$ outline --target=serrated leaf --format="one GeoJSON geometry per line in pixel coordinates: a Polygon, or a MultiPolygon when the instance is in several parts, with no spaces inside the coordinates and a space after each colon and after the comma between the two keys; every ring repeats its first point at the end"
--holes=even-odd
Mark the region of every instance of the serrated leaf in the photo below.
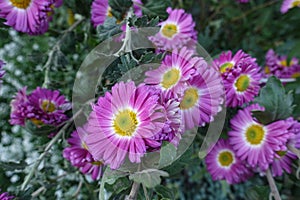
{"type": "Polygon", "coordinates": [[[167,144],[162,146],[161,150],[160,151],[159,168],[162,168],[168,165],[174,161],[177,157],[176,156],[177,150],[173,144],[169,143],[167,144]]]}
{"type": "Polygon", "coordinates": [[[259,95],[254,101],[265,108],[264,114],[262,114],[262,112],[257,113],[253,113],[256,118],[268,117],[263,121],[266,122],[272,122],[278,120],[282,120],[287,118],[292,115],[293,109],[293,97],[292,93],[290,93],[286,94],[285,90],[280,80],[273,76],[268,79],[268,80],[266,84],[261,90],[259,95]]]}
{"type": "Polygon", "coordinates": [[[168,16],[166,10],[169,6],[170,8],[172,4],[171,0],[150,0],[142,7],[143,13],[151,17],[155,17],[160,16],[158,17],[166,18],[168,16]]]}
{"type": "Polygon", "coordinates": [[[121,32],[120,26],[121,25],[117,24],[117,20],[114,18],[109,17],[109,18],[106,19],[103,25],[98,26],[97,29],[98,36],[101,42],[121,32]]]}
{"type": "Polygon", "coordinates": [[[130,175],[129,178],[129,179],[139,183],[141,183],[145,186],[149,188],[153,188],[161,183],[161,177],[166,177],[170,175],[166,172],[161,170],[155,169],[147,169],[130,175]]]}

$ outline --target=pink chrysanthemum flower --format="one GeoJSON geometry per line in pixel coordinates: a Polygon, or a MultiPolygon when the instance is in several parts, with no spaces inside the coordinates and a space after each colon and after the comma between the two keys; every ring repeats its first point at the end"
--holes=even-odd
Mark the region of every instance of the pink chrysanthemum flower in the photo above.
{"type": "Polygon", "coordinates": [[[142,1],[140,0],[132,0],[133,2],[133,6],[134,12],[137,17],[142,17],[143,13],[142,14],[142,10],[140,6],[143,5],[142,1]]]}
{"type": "Polygon", "coordinates": [[[69,137],[68,142],[70,146],[66,148],[63,151],[63,157],[70,161],[73,166],[80,168],[80,171],[85,174],[91,174],[92,179],[95,180],[99,179],[102,175],[103,170],[103,166],[102,162],[98,161],[95,161],[91,154],[89,153],[88,148],[84,141],[85,141],[87,134],[87,132],[82,128],[78,128],[77,130],[72,133],[70,139],[69,137]]]}
{"type": "MultiPolygon", "coordinates": [[[[15,198],[14,196],[8,196],[10,195],[6,192],[3,193],[0,193],[0,200],[11,200],[15,198]]],[[[1,192],[1,188],[0,191],[1,192]]]]}
{"type": "Polygon", "coordinates": [[[253,118],[251,114],[251,110],[247,108],[243,110],[239,110],[237,115],[232,118],[230,122],[232,130],[228,134],[230,143],[235,151],[237,155],[241,160],[245,160],[251,167],[259,167],[263,170],[265,170],[273,160],[275,156],[275,151],[281,151],[286,150],[285,144],[290,136],[291,135],[288,131],[289,125],[283,120],[277,121],[267,125],[263,125],[253,118]]]}
{"type": "Polygon", "coordinates": [[[240,61],[239,65],[233,68],[231,73],[225,78],[224,79],[224,84],[226,96],[226,106],[230,107],[234,107],[241,106],[245,103],[247,103],[253,100],[256,95],[258,95],[260,88],[260,80],[262,76],[260,72],[260,68],[258,66],[255,62],[251,62],[245,60],[241,62],[240,61]]]}
{"type": "Polygon", "coordinates": [[[167,50],[172,50],[186,46],[190,46],[188,45],[192,40],[196,40],[197,34],[194,28],[195,28],[195,23],[192,18],[192,14],[188,14],[182,9],[177,9],[171,10],[173,9],[169,7],[167,10],[169,16],[167,20],[160,23],[159,26],[161,27],[159,32],[154,36],[149,37],[149,39],[155,44],[158,49],[167,50]]]}
{"type": "Polygon", "coordinates": [[[264,76],[267,77],[274,75],[279,78],[296,78],[300,77],[300,69],[299,60],[296,58],[292,58],[288,63],[287,59],[287,55],[281,56],[277,54],[271,49],[267,52],[266,57],[266,61],[264,71],[264,76]]]}
{"type": "Polygon", "coordinates": [[[230,184],[232,184],[239,183],[248,179],[253,174],[251,170],[250,169],[246,167],[245,163],[239,159],[236,155],[236,154],[231,145],[230,145],[228,140],[220,139],[208,154],[205,159],[206,166],[208,171],[211,175],[213,180],[225,180],[230,184]]]}
{"type": "Polygon", "coordinates": [[[6,25],[11,26],[16,30],[22,32],[34,35],[41,34],[48,30],[48,13],[52,12],[51,6],[57,1],[51,0],[3,0],[0,4],[0,17],[7,20],[5,23],[6,25]]]}
{"type": "Polygon", "coordinates": [[[35,90],[29,95],[26,94],[26,87],[25,87],[19,91],[16,96],[11,103],[11,118],[10,123],[13,125],[20,125],[24,127],[26,120],[29,120],[39,127],[45,125],[50,125],[55,126],[59,125],[67,120],[68,118],[65,113],[66,111],[70,109],[70,103],[66,100],[64,96],[60,95],[59,91],[53,91],[39,87],[35,90]]]}
{"type": "Polygon", "coordinates": [[[288,12],[288,10],[293,8],[296,7],[300,7],[300,1],[298,0],[284,0],[283,2],[280,10],[283,15],[284,13],[288,12]]]}
{"type": "MultiPolygon", "coordinates": [[[[199,67],[197,71],[197,75],[195,76],[187,82],[188,86],[185,87],[180,103],[180,107],[182,114],[182,124],[184,122],[185,130],[189,130],[199,126],[203,126],[207,123],[212,122],[213,118],[221,109],[220,105],[223,100],[223,92],[222,79],[216,71],[211,68],[208,69],[203,67],[199,67]]],[[[201,60],[198,61],[201,62],[201,60]]]]}
{"type": "Polygon", "coordinates": [[[291,173],[292,171],[292,164],[293,160],[297,159],[297,156],[291,152],[289,151],[278,151],[275,153],[275,157],[274,160],[270,165],[270,167],[272,174],[274,177],[278,176],[282,176],[283,172],[291,173]]]}
{"type": "Polygon", "coordinates": [[[125,83],[121,82],[112,87],[112,92],[106,92],[105,96],[99,98],[97,103],[91,107],[93,110],[88,121],[88,129],[89,135],[87,136],[86,143],[90,152],[96,160],[103,160],[105,165],[110,165],[110,169],[118,169],[125,160],[125,157],[128,155],[130,162],[137,163],[141,162],[141,157],[146,153],[147,145],[157,141],[152,139],[157,132],[162,128],[164,124],[165,115],[161,112],[162,108],[158,103],[159,96],[154,94],[147,86],[143,85],[136,87],[134,82],[125,83]]]}
{"type": "MultiPolygon", "coordinates": [[[[187,81],[193,76],[196,70],[194,64],[198,62],[196,58],[192,58],[193,52],[184,47],[180,50],[174,50],[171,55],[167,55],[164,59],[160,67],[154,70],[146,72],[146,76],[145,83],[151,85],[156,86],[163,91],[167,93],[171,93],[175,95],[175,96],[183,91],[187,81]]],[[[206,67],[206,63],[203,59],[202,62],[197,65],[203,65],[203,67],[206,67]]]]}
{"type": "Polygon", "coordinates": [[[103,24],[107,17],[112,17],[111,9],[109,5],[108,0],[94,0],[92,4],[91,13],[91,20],[94,26],[95,27],[96,27],[103,24]]]}
{"type": "Polygon", "coordinates": [[[287,119],[286,118],[286,123],[290,125],[288,129],[288,130],[291,134],[291,136],[288,141],[287,145],[288,145],[294,148],[299,149],[300,149],[300,122],[299,122],[293,118],[291,117],[287,119]]]}

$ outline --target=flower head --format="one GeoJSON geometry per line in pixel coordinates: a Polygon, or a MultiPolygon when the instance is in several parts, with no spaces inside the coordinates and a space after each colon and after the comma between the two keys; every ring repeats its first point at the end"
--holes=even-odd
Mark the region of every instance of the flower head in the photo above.
{"type": "Polygon", "coordinates": [[[92,4],[91,13],[91,20],[95,28],[96,27],[99,25],[102,25],[107,17],[112,17],[111,9],[109,5],[108,0],[94,0],[92,4]]]}
{"type": "MultiPolygon", "coordinates": [[[[198,62],[196,58],[192,58],[193,52],[185,48],[180,49],[182,50],[174,50],[171,55],[167,55],[164,59],[160,67],[154,70],[146,72],[146,76],[145,83],[151,85],[155,86],[167,93],[171,93],[175,96],[182,92],[185,86],[187,81],[193,76],[196,70],[194,63],[198,62]]],[[[207,66],[205,60],[201,60],[201,64],[199,61],[199,65],[207,66]]]]}
{"type": "MultiPolygon", "coordinates": [[[[11,200],[15,198],[14,196],[8,196],[10,195],[6,192],[4,193],[0,193],[0,200],[11,200]]],[[[1,192],[1,188],[0,190],[1,192]]]]}
{"type": "Polygon", "coordinates": [[[85,142],[86,137],[88,133],[86,131],[84,128],[79,128],[73,132],[68,140],[68,142],[70,146],[66,148],[63,151],[63,157],[70,161],[73,166],[80,168],[81,172],[85,174],[91,174],[92,179],[95,180],[99,179],[102,175],[103,169],[102,171],[103,166],[102,162],[98,161],[95,161],[91,154],[89,153],[88,148],[85,142]]]}
{"type": "Polygon", "coordinates": [[[49,18],[48,13],[51,13],[53,10],[52,5],[54,5],[56,1],[52,0],[3,0],[0,4],[0,17],[5,18],[6,20],[5,24],[12,27],[16,30],[22,32],[34,35],[41,34],[48,30],[48,26],[49,18]]]}
{"type": "Polygon", "coordinates": [[[282,176],[283,172],[291,173],[292,171],[292,161],[298,158],[297,157],[297,156],[291,152],[289,151],[278,151],[275,153],[275,157],[273,161],[270,165],[270,167],[272,174],[274,177],[278,176],[282,176]]]}
{"type": "MultiPolygon", "coordinates": [[[[182,114],[182,121],[184,124],[186,130],[192,129],[199,126],[202,126],[212,121],[214,117],[221,109],[220,105],[223,100],[223,94],[222,80],[218,73],[212,68],[199,67],[197,70],[197,74],[193,78],[188,81],[183,93],[180,103],[180,107],[182,114]]],[[[199,62],[202,62],[200,58],[199,62]]]]}
{"type": "Polygon", "coordinates": [[[1,59],[0,61],[0,84],[2,82],[1,78],[4,76],[5,72],[3,69],[3,67],[5,64],[1,59]]]}
{"type": "Polygon", "coordinates": [[[230,145],[228,140],[220,139],[208,154],[205,159],[206,166],[208,171],[211,175],[213,180],[225,180],[230,184],[240,183],[241,182],[246,180],[253,174],[251,170],[247,168],[245,163],[238,158],[234,150],[231,145],[230,145]]]}
{"type": "Polygon", "coordinates": [[[296,7],[300,7],[300,1],[298,0],[284,0],[283,2],[280,10],[283,15],[284,13],[288,12],[289,9],[296,7]]]}
{"type": "Polygon", "coordinates": [[[237,155],[241,160],[245,160],[251,167],[259,167],[263,170],[265,170],[273,160],[275,156],[275,152],[278,151],[286,150],[285,144],[290,136],[290,134],[288,131],[289,125],[283,120],[277,121],[267,125],[263,125],[253,118],[251,114],[251,109],[247,108],[243,110],[239,110],[237,115],[232,118],[230,122],[232,130],[228,132],[230,143],[235,151],[237,155]]]}
{"type": "Polygon", "coordinates": [[[173,9],[169,7],[167,10],[169,16],[167,20],[160,23],[159,26],[161,27],[159,32],[154,36],[151,36],[149,39],[156,45],[158,49],[167,50],[172,50],[186,46],[188,47],[190,42],[197,39],[195,28],[195,23],[192,18],[192,14],[188,14],[182,9],[177,9],[171,10],[173,9]]]}
{"type": "Polygon", "coordinates": [[[149,90],[148,86],[142,85],[136,87],[133,81],[127,83],[121,82],[112,87],[112,92],[106,92],[105,96],[99,98],[97,103],[92,106],[93,111],[91,112],[87,129],[90,134],[87,136],[86,143],[90,152],[96,160],[103,160],[105,165],[110,165],[110,168],[114,169],[118,169],[125,160],[127,155],[132,163],[137,163],[141,162],[141,158],[146,152],[147,146],[157,142],[152,138],[163,126],[165,116],[160,105],[158,103],[159,96],[154,94],[149,90]]]}

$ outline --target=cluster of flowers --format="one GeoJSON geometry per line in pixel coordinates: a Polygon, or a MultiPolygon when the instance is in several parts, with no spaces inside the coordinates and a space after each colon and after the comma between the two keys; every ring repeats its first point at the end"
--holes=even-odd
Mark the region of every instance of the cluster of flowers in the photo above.
{"type": "Polygon", "coordinates": [[[22,32],[32,35],[36,35],[45,33],[48,29],[49,23],[52,19],[53,12],[54,12],[53,8],[61,6],[64,0],[2,0],[0,3],[0,18],[6,19],[5,24],[12,27],[16,30],[22,32]]]}
{"type": "Polygon", "coordinates": [[[39,128],[45,125],[57,127],[64,123],[68,118],[65,112],[70,109],[70,104],[62,94],[61,96],[59,91],[54,91],[39,87],[34,90],[31,94],[27,95],[26,92],[26,87],[25,87],[19,91],[11,103],[11,108],[10,123],[13,125],[18,125],[25,126],[27,121],[31,122],[39,128]]]}
{"type": "MultiPolygon", "coordinates": [[[[12,196],[8,196],[10,195],[6,192],[3,193],[0,193],[0,200],[12,200],[16,197],[12,196]]],[[[1,188],[0,191],[1,192],[1,188]]]]}
{"type": "Polygon", "coordinates": [[[289,61],[287,60],[287,56],[281,56],[277,54],[271,49],[267,52],[266,57],[266,61],[264,71],[264,77],[268,77],[273,75],[279,78],[284,78],[282,79],[289,78],[296,78],[300,77],[300,66],[299,61],[297,58],[293,58],[289,61]]]}
{"type": "Polygon", "coordinates": [[[261,124],[252,114],[252,111],[262,111],[265,109],[257,104],[253,104],[243,109],[238,111],[237,115],[232,118],[230,122],[231,126],[231,131],[228,132],[228,140],[220,139],[207,156],[205,160],[208,170],[212,176],[213,180],[226,180],[229,184],[239,183],[248,179],[256,172],[263,174],[269,167],[274,177],[282,175],[284,171],[291,174],[292,168],[292,161],[298,157],[288,149],[300,148],[300,123],[292,118],[276,121],[266,125],[261,124]]]}

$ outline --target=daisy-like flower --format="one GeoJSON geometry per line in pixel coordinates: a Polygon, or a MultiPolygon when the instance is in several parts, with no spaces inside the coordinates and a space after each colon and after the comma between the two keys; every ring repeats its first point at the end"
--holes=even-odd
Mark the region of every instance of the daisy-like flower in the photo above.
{"type": "Polygon", "coordinates": [[[0,17],[7,20],[5,23],[6,25],[11,26],[16,30],[22,32],[34,35],[41,34],[48,30],[48,13],[53,11],[51,7],[56,1],[50,0],[3,0],[0,4],[0,17]]]}
{"type": "Polygon", "coordinates": [[[300,7],[300,1],[298,0],[284,0],[283,2],[280,10],[283,15],[284,13],[288,12],[288,10],[293,8],[296,7],[300,7]]]}
{"type": "Polygon", "coordinates": [[[92,4],[91,13],[91,18],[92,24],[96,27],[103,24],[105,21],[107,17],[112,17],[111,8],[109,5],[108,0],[94,0],[92,4]]]}
{"type": "Polygon", "coordinates": [[[289,126],[288,130],[291,134],[291,136],[288,141],[287,144],[288,145],[294,148],[299,149],[300,149],[300,122],[299,122],[293,118],[291,117],[285,120],[288,125],[289,123],[290,127],[289,126]]]}
{"type": "Polygon", "coordinates": [[[186,84],[187,80],[189,80],[194,74],[196,70],[194,65],[197,61],[199,66],[206,67],[206,62],[202,59],[200,64],[196,58],[192,58],[193,52],[184,47],[180,50],[174,50],[171,55],[167,55],[164,59],[160,67],[156,69],[151,71],[147,71],[145,75],[146,75],[145,83],[151,85],[155,86],[167,93],[177,94],[181,92],[186,84]]]}
{"type": "Polygon", "coordinates": [[[70,161],[72,165],[79,168],[82,173],[87,174],[91,174],[92,179],[95,180],[99,179],[102,175],[103,170],[103,166],[102,162],[98,161],[95,161],[91,154],[89,153],[88,148],[84,141],[85,141],[87,134],[86,130],[83,128],[79,128],[72,133],[70,139],[69,137],[68,142],[70,146],[64,149],[63,152],[63,157],[70,161]]]}
{"type": "Polygon", "coordinates": [[[151,91],[148,86],[142,85],[138,87],[135,86],[134,82],[129,82],[127,83],[121,82],[112,87],[112,92],[106,92],[105,96],[99,98],[97,103],[91,107],[93,110],[88,121],[88,126],[87,130],[89,134],[86,139],[86,143],[90,152],[96,160],[103,160],[105,165],[110,165],[110,169],[118,169],[124,161],[126,156],[128,155],[130,162],[137,163],[141,162],[141,157],[146,153],[147,145],[157,141],[153,140],[153,138],[156,133],[164,126],[165,116],[160,105],[158,103],[159,96],[154,94],[151,91]]]}
{"type": "MultiPolygon", "coordinates": [[[[211,68],[207,69],[207,68],[200,67],[198,70],[198,74],[188,81],[183,93],[180,103],[180,107],[182,114],[182,121],[184,124],[186,130],[192,129],[198,126],[203,126],[207,123],[212,122],[213,118],[221,109],[220,105],[223,100],[223,93],[222,79],[216,71],[211,68]]],[[[201,62],[201,60],[198,61],[201,62]]]]}
{"type": "Polygon", "coordinates": [[[246,108],[246,109],[238,111],[237,115],[232,118],[230,122],[232,130],[228,132],[230,143],[235,151],[237,156],[242,160],[244,160],[252,167],[259,167],[263,170],[267,169],[270,163],[273,162],[275,151],[281,151],[286,150],[285,144],[290,136],[290,134],[288,131],[289,125],[283,120],[277,121],[267,125],[263,125],[253,118],[251,114],[251,110],[246,108]]]}
{"type": "Polygon", "coordinates": [[[256,63],[248,60],[245,60],[240,62],[238,66],[233,68],[230,75],[227,76],[224,80],[224,84],[226,96],[226,106],[230,107],[234,107],[241,106],[245,103],[247,103],[253,100],[256,95],[258,95],[260,88],[260,80],[262,76],[260,72],[260,69],[256,63]]]}
{"type": "MultiPolygon", "coordinates": [[[[11,200],[15,198],[14,196],[8,196],[10,195],[6,192],[3,193],[0,193],[0,200],[11,200]]],[[[0,191],[1,192],[1,188],[0,191]]]]}
{"type": "Polygon", "coordinates": [[[63,95],[60,94],[58,90],[54,91],[42,88],[39,87],[35,90],[29,95],[26,94],[26,87],[25,87],[19,91],[16,96],[11,103],[11,118],[10,123],[13,125],[19,125],[24,126],[27,119],[32,122],[38,127],[45,125],[50,125],[55,126],[59,125],[67,120],[68,118],[65,113],[66,111],[70,109],[70,105],[63,95]]]}
{"type": "Polygon", "coordinates": [[[246,167],[245,163],[239,159],[236,155],[236,154],[231,145],[230,145],[228,140],[220,139],[208,154],[205,159],[206,166],[208,171],[211,175],[213,180],[225,180],[230,184],[232,184],[239,183],[248,179],[253,174],[251,170],[250,169],[246,167]]]}
{"type": "Polygon", "coordinates": [[[133,2],[133,6],[134,12],[137,17],[142,17],[143,13],[142,14],[142,10],[140,6],[143,5],[142,1],[140,0],[132,0],[133,2]]]}
{"type": "Polygon", "coordinates": [[[272,174],[274,177],[278,176],[282,176],[283,172],[291,173],[292,171],[292,164],[293,160],[297,159],[297,156],[291,152],[289,151],[278,151],[275,153],[275,157],[274,160],[270,165],[270,167],[272,174]]]}
{"type": "Polygon", "coordinates": [[[183,9],[177,9],[171,10],[173,9],[169,7],[167,10],[169,16],[167,20],[160,23],[159,26],[161,27],[159,32],[154,36],[149,37],[149,39],[155,44],[158,49],[167,50],[173,50],[178,48],[182,48],[184,46],[188,46],[188,45],[191,41],[196,39],[196,38],[195,23],[192,18],[191,14],[187,14],[183,9]]]}
{"type": "Polygon", "coordinates": [[[2,82],[1,78],[4,76],[5,72],[3,69],[3,67],[5,64],[1,59],[0,62],[0,85],[2,82]]]}

